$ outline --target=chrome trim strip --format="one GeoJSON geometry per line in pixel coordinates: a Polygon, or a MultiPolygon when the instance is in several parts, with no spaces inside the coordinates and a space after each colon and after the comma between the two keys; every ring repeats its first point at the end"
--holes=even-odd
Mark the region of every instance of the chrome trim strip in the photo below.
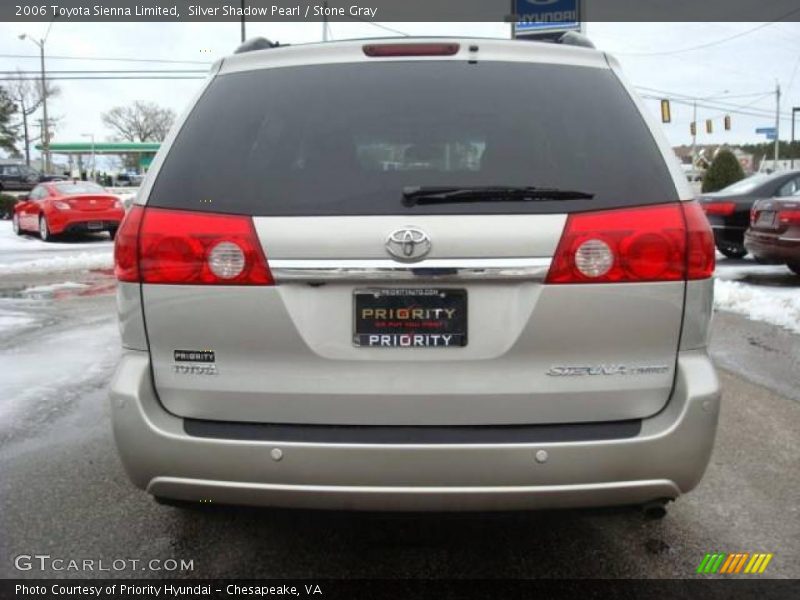
{"type": "Polygon", "coordinates": [[[269,259],[270,270],[277,282],[371,281],[411,281],[423,279],[433,279],[439,281],[492,280],[515,280],[542,281],[548,274],[551,258],[504,258],[482,259],[457,259],[441,258],[425,260],[412,264],[383,259],[269,259]]]}
{"type": "Polygon", "coordinates": [[[798,242],[800,242],[800,238],[780,237],[779,236],[779,241],[798,242]]]}

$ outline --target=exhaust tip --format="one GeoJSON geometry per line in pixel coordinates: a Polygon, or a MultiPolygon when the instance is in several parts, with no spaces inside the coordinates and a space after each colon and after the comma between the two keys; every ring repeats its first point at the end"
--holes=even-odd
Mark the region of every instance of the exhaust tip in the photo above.
{"type": "Polygon", "coordinates": [[[666,504],[670,499],[661,499],[646,503],[642,507],[642,513],[647,520],[659,520],[664,518],[667,514],[666,504]]]}

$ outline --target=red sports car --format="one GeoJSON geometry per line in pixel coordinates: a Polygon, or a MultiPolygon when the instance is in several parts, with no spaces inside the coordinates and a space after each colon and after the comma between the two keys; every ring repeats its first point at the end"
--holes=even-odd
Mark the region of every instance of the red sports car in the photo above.
{"type": "Polygon", "coordinates": [[[15,206],[12,218],[14,231],[20,236],[25,232],[38,232],[43,241],[49,241],[55,236],[62,233],[70,233],[108,231],[113,240],[125,212],[124,206],[118,197],[109,193],[102,187],[92,182],[82,181],[60,181],[40,183],[27,196],[23,196],[15,206]]]}

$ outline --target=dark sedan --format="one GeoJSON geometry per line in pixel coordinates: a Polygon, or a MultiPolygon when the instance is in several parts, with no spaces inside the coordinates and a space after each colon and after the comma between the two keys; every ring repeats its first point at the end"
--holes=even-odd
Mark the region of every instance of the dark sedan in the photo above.
{"type": "Polygon", "coordinates": [[[772,263],[784,263],[794,272],[800,276],[800,190],[793,197],[778,199],[761,200],[755,203],[751,215],[751,224],[745,235],[744,242],[747,249],[759,262],[772,263]]]}
{"type": "Polygon", "coordinates": [[[23,164],[11,163],[0,164],[0,191],[30,191],[39,183],[50,181],[64,180],[64,177],[55,175],[46,175],[23,164]]]}
{"type": "Polygon", "coordinates": [[[717,192],[700,195],[700,201],[714,232],[716,246],[721,253],[730,258],[740,258],[745,256],[748,251],[744,244],[744,235],[750,223],[750,211],[757,200],[791,196],[800,189],[800,171],[787,171],[766,175],[758,174],[740,181],[717,192]]]}

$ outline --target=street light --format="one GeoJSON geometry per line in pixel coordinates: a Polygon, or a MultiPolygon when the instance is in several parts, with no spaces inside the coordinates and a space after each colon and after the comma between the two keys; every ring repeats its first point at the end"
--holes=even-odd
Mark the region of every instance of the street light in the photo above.
{"type": "Polygon", "coordinates": [[[791,169],[794,169],[794,161],[795,153],[794,149],[795,135],[795,114],[800,111],[800,107],[792,107],[792,117],[791,140],[790,152],[791,156],[791,169]]]}
{"type": "Polygon", "coordinates": [[[82,133],[81,136],[84,137],[89,137],[91,140],[91,153],[92,161],[91,159],[92,171],[92,179],[96,181],[96,166],[95,143],[95,137],[93,133],[82,133]]]}
{"type": "Polygon", "coordinates": [[[51,20],[45,35],[42,39],[38,40],[24,33],[18,36],[20,40],[28,40],[35,44],[39,48],[40,52],[41,82],[41,91],[43,107],[43,125],[42,140],[44,172],[48,174],[50,170],[49,131],[49,127],[47,107],[47,95],[44,47],[53,24],[51,20]]]}

